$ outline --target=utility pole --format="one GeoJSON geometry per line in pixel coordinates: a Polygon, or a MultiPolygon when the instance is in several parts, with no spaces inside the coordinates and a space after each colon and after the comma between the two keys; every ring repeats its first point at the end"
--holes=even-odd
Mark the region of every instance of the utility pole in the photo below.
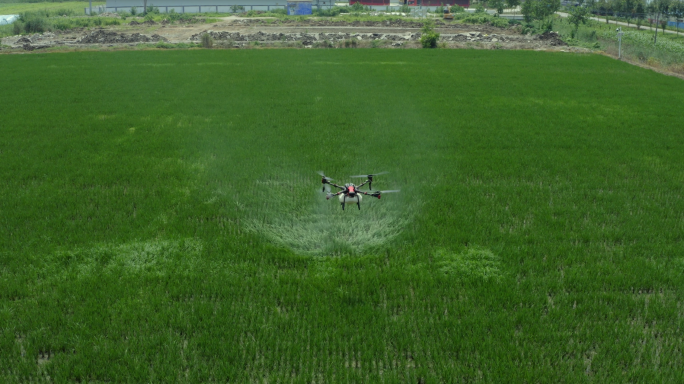
{"type": "Polygon", "coordinates": [[[621,60],[621,41],[623,33],[621,29],[621,27],[620,27],[616,29],[618,39],[619,47],[619,54],[618,59],[621,60]]]}

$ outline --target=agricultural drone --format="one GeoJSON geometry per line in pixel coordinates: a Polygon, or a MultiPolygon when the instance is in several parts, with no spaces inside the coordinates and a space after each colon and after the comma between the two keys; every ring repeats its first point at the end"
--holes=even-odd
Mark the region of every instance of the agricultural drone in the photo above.
{"type": "Polygon", "coordinates": [[[373,177],[387,173],[388,172],[383,172],[372,174],[349,176],[352,178],[366,178],[366,180],[358,186],[352,183],[346,183],[343,187],[332,182],[334,179],[327,177],[322,171],[317,173],[322,177],[322,183],[323,185],[322,192],[327,192],[326,199],[329,199],[337,195],[343,211],[347,203],[356,203],[359,210],[363,195],[374,197],[380,199],[383,193],[390,193],[399,192],[399,190],[387,190],[370,192],[362,191],[359,189],[368,183],[369,190],[372,190],[373,177]],[[341,190],[333,194],[329,191],[331,185],[341,190]]]}

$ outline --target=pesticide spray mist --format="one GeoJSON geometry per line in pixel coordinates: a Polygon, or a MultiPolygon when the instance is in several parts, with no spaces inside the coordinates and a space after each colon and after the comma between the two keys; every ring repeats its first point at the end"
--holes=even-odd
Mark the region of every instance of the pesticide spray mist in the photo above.
{"type": "Polygon", "coordinates": [[[262,234],[275,243],[289,248],[298,253],[314,255],[358,254],[370,248],[380,246],[398,235],[413,218],[419,206],[419,200],[414,196],[408,199],[404,192],[383,196],[381,200],[366,196],[361,204],[361,210],[354,204],[347,205],[346,210],[342,210],[337,198],[327,200],[314,176],[292,175],[288,178],[268,179],[256,180],[254,187],[254,199],[249,210],[245,226],[247,230],[262,234]]]}

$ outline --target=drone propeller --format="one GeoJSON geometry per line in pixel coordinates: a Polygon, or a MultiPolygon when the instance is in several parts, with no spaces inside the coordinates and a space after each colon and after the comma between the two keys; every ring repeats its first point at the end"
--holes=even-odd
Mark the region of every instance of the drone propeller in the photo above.
{"type": "Polygon", "coordinates": [[[316,173],[320,175],[321,177],[322,175],[322,178],[327,180],[330,181],[335,180],[331,178],[326,176],[325,175],[322,171],[317,171],[316,173]]]}
{"type": "Polygon", "coordinates": [[[322,183],[323,185],[322,192],[325,192],[325,188],[326,184],[330,181],[331,181],[335,180],[331,178],[326,176],[325,175],[322,171],[318,171],[317,173],[322,177],[322,183]]]}
{"type": "Polygon", "coordinates": [[[389,172],[384,171],[386,172],[373,173],[375,174],[357,175],[351,176],[349,177],[356,178],[371,178],[374,176],[381,175],[389,173],[389,172]]]}
{"type": "Polygon", "coordinates": [[[377,191],[373,193],[373,196],[378,198],[379,200],[381,196],[381,194],[388,193],[396,193],[401,191],[399,190],[384,190],[382,191],[377,191]]]}
{"type": "Polygon", "coordinates": [[[363,175],[357,175],[351,176],[349,177],[356,178],[367,178],[368,180],[369,186],[369,190],[372,190],[372,185],[373,177],[379,175],[386,174],[389,172],[379,172],[379,173],[363,175]]]}

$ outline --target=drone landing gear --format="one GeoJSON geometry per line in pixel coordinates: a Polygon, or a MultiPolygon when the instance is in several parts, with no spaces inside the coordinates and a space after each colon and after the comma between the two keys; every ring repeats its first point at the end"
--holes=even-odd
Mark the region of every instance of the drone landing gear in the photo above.
{"type": "Polygon", "coordinates": [[[358,209],[360,210],[360,202],[357,202],[358,209]]]}

